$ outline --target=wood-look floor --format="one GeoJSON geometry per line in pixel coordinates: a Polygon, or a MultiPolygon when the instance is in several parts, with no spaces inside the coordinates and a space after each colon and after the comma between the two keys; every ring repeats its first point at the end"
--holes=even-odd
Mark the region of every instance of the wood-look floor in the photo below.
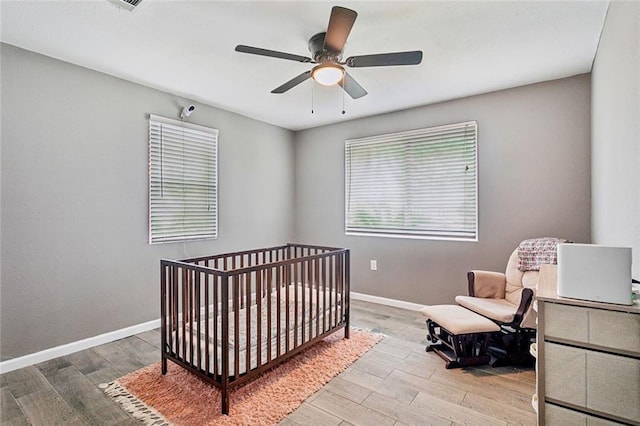
{"type": "MultiPolygon", "coordinates": [[[[383,332],[386,338],[345,371],[312,396],[282,421],[281,425],[451,425],[456,424],[479,425],[535,425],[536,419],[530,403],[535,385],[535,372],[530,369],[480,367],[464,369],[444,370],[444,362],[436,355],[424,351],[425,325],[422,317],[415,312],[359,301],[352,301],[352,326],[383,332]]],[[[1,425],[136,425],[136,420],[105,396],[98,386],[159,360],[160,332],[154,330],[5,374],[0,376],[1,425]]]]}

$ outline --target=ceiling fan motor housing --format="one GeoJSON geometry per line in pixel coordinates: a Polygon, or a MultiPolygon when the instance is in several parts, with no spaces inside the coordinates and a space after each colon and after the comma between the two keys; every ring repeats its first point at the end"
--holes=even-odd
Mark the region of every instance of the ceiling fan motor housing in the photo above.
{"type": "Polygon", "coordinates": [[[338,52],[329,50],[324,47],[326,32],[322,32],[316,34],[309,39],[308,45],[309,51],[310,51],[315,62],[319,63],[330,62],[340,62],[342,57],[342,52],[338,52]]]}

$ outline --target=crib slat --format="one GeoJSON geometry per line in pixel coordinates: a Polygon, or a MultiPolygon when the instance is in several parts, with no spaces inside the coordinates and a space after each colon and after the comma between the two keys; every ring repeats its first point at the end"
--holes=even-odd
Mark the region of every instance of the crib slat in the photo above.
{"type": "Polygon", "coordinates": [[[179,329],[179,290],[179,277],[178,268],[174,266],[173,269],[173,283],[172,287],[173,293],[173,312],[172,316],[173,320],[173,328],[175,335],[176,339],[175,346],[175,353],[178,357],[180,348],[179,329]]]}
{"type": "Polygon", "coordinates": [[[298,328],[299,306],[298,283],[298,265],[293,263],[293,288],[295,292],[294,295],[294,309],[293,313],[294,317],[294,326],[293,330],[294,334],[294,348],[298,346],[298,328]]]}
{"type": "MultiPolygon", "coordinates": [[[[243,286],[242,283],[245,283],[246,275],[242,275],[238,277],[241,279],[240,288],[240,289],[242,293],[240,296],[240,304],[241,302],[240,308],[243,309],[245,308],[244,302],[245,296],[245,290],[246,286],[243,286]]],[[[240,268],[244,268],[245,264],[244,260],[246,255],[242,254],[240,255],[239,256],[239,266],[240,268]]]]}
{"type": "Polygon", "coordinates": [[[338,301],[336,308],[336,324],[342,324],[342,309],[344,302],[344,296],[342,282],[342,263],[343,257],[339,255],[336,259],[336,289],[338,301]]]}
{"type": "Polygon", "coordinates": [[[266,301],[267,309],[267,362],[271,361],[272,357],[272,344],[271,342],[272,338],[272,306],[271,308],[272,300],[272,295],[271,291],[272,287],[272,268],[268,268],[266,271],[266,290],[267,303],[266,301]]]}
{"type": "Polygon", "coordinates": [[[246,353],[245,357],[246,363],[246,372],[249,372],[251,369],[251,307],[251,274],[250,273],[246,274],[242,274],[246,276],[244,293],[246,298],[245,309],[246,327],[245,334],[246,332],[245,341],[246,353]]]}
{"type": "Polygon", "coordinates": [[[173,332],[175,329],[173,326],[173,268],[172,266],[167,266],[166,275],[167,273],[168,301],[167,300],[168,307],[168,320],[167,329],[165,333],[168,339],[168,348],[162,350],[173,351],[173,332]]]}
{"type": "Polygon", "coordinates": [[[195,353],[197,342],[199,342],[198,323],[199,308],[198,304],[198,300],[196,296],[197,289],[196,286],[196,279],[199,274],[197,271],[191,271],[189,275],[190,285],[190,300],[191,308],[189,314],[191,327],[190,325],[191,352],[190,357],[192,366],[196,362],[199,355],[195,353]]]}
{"type": "Polygon", "coordinates": [[[233,302],[234,325],[234,377],[237,378],[239,373],[239,319],[240,297],[240,281],[238,276],[234,274],[233,279],[233,296],[234,304],[233,302]]]}
{"type": "MultiPolygon", "coordinates": [[[[322,326],[321,328],[323,334],[327,329],[326,324],[327,317],[326,310],[326,281],[327,277],[326,272],[326,258],[320,258],[321,270],[321,283],[322,305],[322,311],[321,309],[322,314],[318,320],[322,319],[322,326]]],[[[317,304],[320,305],[320,299],[317,304]]]]}
{"type": "Polygon", "coordinates": [[[166,307],[167,299],[167,268],[162,261],[161,264],[161,331],[161,372],[164,376],[167,372],[166,344],[167,338],[167,328],[166,324],[167,306],[166,307]]]}
{"type": "Polygon", "coordinates": [[[201,294],[201,283],[200,279],[201,275],[201,272],[196,272],[195,281],[195,294],[196,302],[195,306],[196,310],[196,324],[197,366],[199,370],[202,368],[201,335],[201,309],[202,305],[201,294]]]}
{"type": "Polygon", "coordinates": [[[186,305],[187,299],[185,282],[186,280],[186,270],[183,270],[180,278],[179,284],[181,307],[180,321],[181,325],[181,333],[182,337],[181,342],[181,356],[184,361],[186,358],[186,305]]]}
{"type": "MultiPolygon", "coordinates": [[[[213,365],[214,375],[221,374],[223,373],[217,369],[220,362],[218,352],[218,343],[219,339],[224,340],[224,331],[219,336],[218,328],[218,324],[220,324],[221,331],[225,324],[221,318],[223,314],[219,309],[219,308],[225,299],[225,294],[228,298],[228,277],[216,276],[214,281],[213,294],[213,331],[215,346],[213,356],[213,365]],[[222,289],[224,285],[227,287],[226,291],[222,289]]],[[[217,262],[218,269],[224,269],[224,258],[219,258],[217,262]]],[[[225,326],[228,327],[228,321],[225,326]]]]}
{"type": "Polygon", "coordinates": [[[229,276],[225,273],[221,278],[221,293],[220,298],[222,310],[221,315],[222,350],[221,353],[222,370],[219,382],[221,385],[221,392],[222,414],[228,414],[228,401],[229,373],[229,276]]]}
{"type": "Polygon", "coordinates": [[[345,295],[343,299],[345,323],[345,332],[344,336],[347,340],[349,338],[350,312],[350,300],[349,296],[350,288],[350,278],[349,274],[350,268],[350,254],[349,250],[344,250],[343,254],[345,261],[344,275],[345,285],[345,295]]]}
{"type": "Polygon", "coordinates": [[[189,346],[188,351],[189,363],[194,366],[194,343],[195,345],[194,337],[195,327],[196,325],[194,321],[195,319],[195,289],[194,285],[195,277],[195,271],[188,270],[187,275],[187,287],[188,297],[187,306],[188,334],[189,346]]]}
{"type": "Polygon", "coordinates": [[[313,336],[313,261],[306,261],[307,265],[307,277],[309,301],[308,304],[308,339],[311,340],[313,336]]]}
{"type": "Polygon", "coordinates": [[[325,272],[326,278],[324,292],[323,294],[325,303],[324,315],[325,325],[325,331],[331,329],[331,292],[331,257],[327,257],[325,260],[325,272]]]}
{"type": "Polygon", "coordinates": [[[190,364],[194,366],[195,353],[194,355],[195,349],[194,345],[195,345],[196,336],[195,332],[197,324],[195,323],[196,315],[195,282],[196,271],[189,271],[188,274],[188,287],[187,285],[189,296],[188,304],[188,308],[189,334],[189,352],[190,364]]]}
{"type": "MultiPolygon", "coordinates": [[[[214,276],[210,274],[205,274],[204,291],[205,320],[205,324],[204,326],[205,330],[204,343],[205,341],[204,355],[205,359],[204,361],[205,367],[205,371],[210,374],[210,361],[209,359],[210,355],[209,351],[210,333],[209,325],[210,317],[210,281],[214,276]]],[[[209,262],[207,262],[207,266],[209,267],[209,262]]]]}
{"type": "Polygon", "coordinates": [[[331,327],[335,327],[338,323],[338,311],[337,307],[338,299],[338,289],[336,281],[336,260],[335,256],[331,256],[331,285],[330,289],[331,293],[331,312],[328,314],[331,318],[331,327]]]}
{"type": "Polygon", "coordinates": [[[306,279],[305,268],[306,270],[306,261],[301,261],[300,265],[301,269],[301,278],[302,300],[302,310],[300,315],[302,322],[300,327],[301,329],[301,339],[304,344],[306,341],[305,335],[307,306],[306,301],[307,285],[308,283],[306,279]]]}
{"type": "Polygon", "coordinates": [[[284,271],[285,309],[285,319],[286,323],[285,326],[285,353],[290,351],[290,294],[289,290],[291,282],[290,273],[290,265],[286,264],[284,267],[284,271]]]}
{"type": "Polygon", "coordinates": [[[277,326],[276,330],[277,336],[276,357],[280,357],[281,351],[281,331],[282,327],[281,310],[281,291],[282,287],[281,280],[281,266],[276,268],[276,280],[275,284],[276,292],[276,299],[277,307],[276,305],[277,326]]]}
{"type": "Polygon", "coordinates": [[[261,271],[256,274],[256,286],[255,293],[256,297],[257,313],[257,331],[256,329],[257,334],[256,349],[257,347],[256,356],[257,366],[260,366],[262,363],[262,302],[263,298],[262,279],[262,275],[265,271],[261,271]]]}
{"type": "Polygon", "coordinates": [[[315,259],[316,266],[315,273],[316,295],[316,332],[315,336],[320,336],[320,259],[315,259]]]}
{"type": "Polygon", "coordinates": [[[182,290],[182,320],[183,342],[183,350],[182,357],[186,362],[188,353],[187,351],[187,347],[189,343],[189,339],[187,329],[187,323],[189,320],[189,281],[188,283],[189,272],[187,269],[183,269],[182,290]]]}

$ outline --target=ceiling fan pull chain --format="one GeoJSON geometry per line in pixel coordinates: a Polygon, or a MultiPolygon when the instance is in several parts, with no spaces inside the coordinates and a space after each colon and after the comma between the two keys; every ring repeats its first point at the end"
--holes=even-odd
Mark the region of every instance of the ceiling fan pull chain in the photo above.
{"type": "Polygon", "coordinates": [[[312,81],[311,90],[311,113],[314,114],[314,91],[315,83],[314,85],[312,81]]]}
{"type": "MultiPolygon", "coordinates": [[[[346,113],[345,108],[345,90],[343,90],[342,93],[342,114],[344,115],[346,113]]],[[[346,82],[344,82],[345,86],[346,88],[346,82]]]]}

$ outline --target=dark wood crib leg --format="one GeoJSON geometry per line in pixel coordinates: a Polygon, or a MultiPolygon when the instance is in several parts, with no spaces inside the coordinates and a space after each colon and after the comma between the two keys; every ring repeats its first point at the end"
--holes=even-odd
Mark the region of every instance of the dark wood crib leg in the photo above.
{"type": "Polygon", "coordinates": [[[229,413],[229,400],[228,389],[225,387],[223,387],[221,393],[221,401],[222,409],[221,411],[223,415],[228,415],[229,413]]]}
{"type": "Polygon", "coordinates": [[[161,360],[161,371],[162,375],[166,375],[167,371],[167,358],[166,358],[163,353],[161,360]]]}
{"type": "Polygon", "coordinates": [[[346,311],[344,315],[345,321],[345,339],[349,339],[350,337],[350,306],[348,302],[346,306],[346,311]]]}

